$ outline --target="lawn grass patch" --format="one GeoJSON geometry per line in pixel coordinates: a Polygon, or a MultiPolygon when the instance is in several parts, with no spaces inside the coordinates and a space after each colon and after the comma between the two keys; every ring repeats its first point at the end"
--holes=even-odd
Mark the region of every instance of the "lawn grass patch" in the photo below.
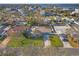
{"type": "Polygon", "coordinates": [[[41,38],[31,39],[33,38],[26,38],[22,35],[18,37],[12,37],[11,41],[9,42],[8,47],[26,47],[30,46],[41,47],[43,46],[43,39],[41,38]]]}
{"type": "Polygon", "coordinates": [[[63,44],[59,37],[56,35],[54,35],[50,37],[51,45],[54,47],[63,47],[63,44]]]}
{"type": "Polygon", "coordinates": [[[43,47],[43,39],[41,38],[37,38],[33,40],[32,45],[36,47],[40,47],[38,46],[43,47]]]}

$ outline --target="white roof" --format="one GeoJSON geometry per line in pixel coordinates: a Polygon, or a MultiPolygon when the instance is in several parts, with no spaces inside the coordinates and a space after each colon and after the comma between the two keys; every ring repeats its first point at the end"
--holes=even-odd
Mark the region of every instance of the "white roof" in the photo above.
{"type": "Polygon", "coordinates": [[[71,28],[67,26],[54,26],[54,28],[56,32],[56,33],[61,34],[66,33],[66,29],[71,28]]]}

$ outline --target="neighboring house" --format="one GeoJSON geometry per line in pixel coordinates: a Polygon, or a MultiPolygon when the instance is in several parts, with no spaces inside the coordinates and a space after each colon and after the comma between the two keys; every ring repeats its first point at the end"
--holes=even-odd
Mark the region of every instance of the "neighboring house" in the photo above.
{"type": "Polygon", "coordinates": [[[26,30],[27,27],[25,26],[16,26],[11,29],[15,32],[20,32],[26,30]]]}
{"type": "Polygon", "coordinates": [[[12,24],[14,26],[23,26],[27,25],[27,21],[23,19],[18,19],[20,20],[14,20],[12,24]]]}
{"type": "Polygon", "coordinates": [[[63,24],[57,24],[59,25],[54,25],[54,28],[57,34],[66,34],[66,30],[70,28],[70,26],[63,24]]]}
{"type": "Polygon", "coordinates": [[[51,29],[49,27],[41,26],[33,26],[37,28],[35,29],[38,30],[42,33],[49,32],[51,32],[51,29]]]}
{"type": "Polygon", "coordinates": [[[0,25],[0,39],[5,38],[7,35],[8,30],[9,32],[10,27],[2,25],[0,25]]]}
{"type": "Polygon", "coordinates": [[[42,19],[41,19],[38,24],[44,26],[44,25],[48,25],[52,23],[51,22],[52,20],[50,18],[46,17],[42,19]]]}
{"type": "Polygon", "coordinates": [[[70,39],[68,39],[70,43],[73,47],[79,47],[79,33],[75,31],[71,30],[67,33],[69,33],[68,38],[70,39]]]}
{"type": "Polygon", "coordinates": [[[14,27],[10,29],[8,33],[10,37],[11,36],[18,36],[25,30],[26,30],[27,27],[25,26],[14,26],[14,27]]]}
{"type": "Polygon", "coordinates": [[[10,8],[12,9],[8,9],[7,11],[13,13],[18,12],[18,10],[14,8],[10,8]]]}
{"type": "MultiPolygon", "coordinates": [[[[33,26],[31,29],[29,29],[29,33],[33,37],[36,38],[36,37],[41,37],[41,36],[44,36],[46,34],[47,35],[48,34],[49,35],[51,33],[51,29],[49,27],[45,27],[45,26],[33,26]]],[[[29,36],[29,35],[27,35],[27,33],[25,35],[29,36]]],[[[26,32],[28,32],[26,31],[26,32]]]]}

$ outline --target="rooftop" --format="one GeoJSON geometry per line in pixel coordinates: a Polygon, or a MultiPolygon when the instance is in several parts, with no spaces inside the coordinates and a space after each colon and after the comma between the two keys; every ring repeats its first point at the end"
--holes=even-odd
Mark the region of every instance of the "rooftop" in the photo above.
{"type": "Polygon", "coordinates": [[[49,27],[41,26],[34,26],[32,27],[39,31],[43,33],[50,32],[51,32],[51,29],[49,27]]]}
{"type": "Polygon", "coordinates": [[[66,29],[69,29],[71,27],[64,25],[66,26],[54,26],[54,28],[56,32],[56,33],[61,34],[65,34],[66,33],[66,29]]]}

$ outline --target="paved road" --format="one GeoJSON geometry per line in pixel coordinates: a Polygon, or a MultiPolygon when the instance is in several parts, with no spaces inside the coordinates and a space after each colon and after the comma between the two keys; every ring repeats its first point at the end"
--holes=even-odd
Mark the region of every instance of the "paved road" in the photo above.
{"type": "Polygon", "coordinates": [[[5,48],[10,40],[11,40],[10,37],[5,38],[2,42],[1,41],[0,48],[5,48]]]}

